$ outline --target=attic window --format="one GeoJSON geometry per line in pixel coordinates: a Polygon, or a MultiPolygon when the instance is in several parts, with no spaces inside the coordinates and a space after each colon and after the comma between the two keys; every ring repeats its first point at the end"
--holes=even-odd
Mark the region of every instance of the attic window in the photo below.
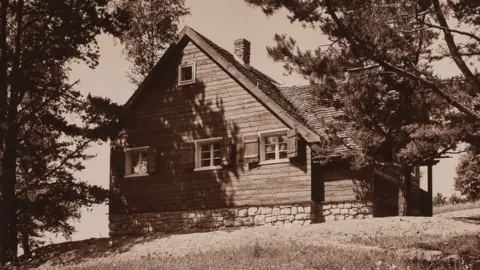
{"type": "Polygon", "coordinates": [[[183,64],[179,66],[178,77],[178,83],[179,85],[183,85],[195,83],[195,63],[189,63],[187,64],[183,64]]]}

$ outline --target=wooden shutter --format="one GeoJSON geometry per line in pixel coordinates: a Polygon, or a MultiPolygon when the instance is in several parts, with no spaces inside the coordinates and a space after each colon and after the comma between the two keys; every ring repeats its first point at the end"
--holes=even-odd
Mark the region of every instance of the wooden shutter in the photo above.
{"type": "Polygon", "coordinates": [[[157,171],[157,152],[155,148],[149,147],[147,150],[146,154],[147,156],[147,171],[149,174],[157,171]]]}
{"type": "Polygon", "coordinates": [[[259,160],[259,150],[258,135],[246,135],[248,136],[244,136],[244,141],[243,139],[244,145],[244,158],[245,162],[249,163],[254,162],[258,162],[259,160]]]}
{"type": "Polygon", "coordinates": [[[225,166],[231,164],[231,149],[232,147],[230,138],[227,137],[222,140],[221,146],[222,164],[223,165],[225,166]]]}
{"type": "Polygon", "coordinates": [[[287,157],[289,158],[293,158],[298,156],[298,145],[296,129],[292,129],[287,131],[287,157]]]}

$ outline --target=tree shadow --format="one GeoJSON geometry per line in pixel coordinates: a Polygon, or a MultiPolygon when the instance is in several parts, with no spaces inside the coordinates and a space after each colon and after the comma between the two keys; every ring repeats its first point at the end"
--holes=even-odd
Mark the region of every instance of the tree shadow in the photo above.
{"type": "Polygon", "coordinates": [[[478,225],[480,225],[480,216],[474,216],[470,217],[452,217],[451,219],[458,221],[465,222],[463,223],[468,223],[478,225]]]}
{"type": "MultiPolygon", "coordinates": [[[[112,145],[112,168],[110,184],[111,195],[109,203],[111,219],[129,213],[129,217],[121,229],[133,234],[147,234],[159,232],[176,233],[183,233],[214,230],[222,224],[222,217],[229,218],[229,212],[227,208],[232,206],[235,190],[232,186],[232,180],[238,179],[239,171],[244,169],[241,163],[237,163],[243,153],[243,148],[239,134],[239,128],[232,118],[231,107],[238,107],[231,92],[244,90],[237,87],[224,86],[220,83],[231,78],[198,49],[189,47],[183,52],[183,46],[178,46],[178,51],[164,65],[171,67],[163,72],[156,72],[157,76],[149,83],[151,88],[137,99],[129,114],[125,118],[122,132],[117,141],[112,145]],[[122,151],[126,147],[140,147],[148,146],[157,150],[157,170],[149,175],[129,178],[123,176],[125,171],[121,166],[125,158],[122,151]],[[195,147],[194,140],[214,138],[221,137],[222,147],[227,148],[229,162],[220,169],[195,171],[195,147]],[[196,83],[187,85],[177,86],[178,75],[177,68],[186,59],[196,62],[196,83]],[[172,225],[170,220],[176,220],[172,225]]],[[[235,213],[231,213],[232,219],[235,213]]]]}

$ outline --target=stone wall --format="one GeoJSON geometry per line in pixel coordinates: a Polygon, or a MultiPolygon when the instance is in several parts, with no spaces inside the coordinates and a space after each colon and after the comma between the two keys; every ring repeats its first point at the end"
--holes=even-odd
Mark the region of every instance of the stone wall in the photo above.
{"type": "Polygon", "coordinates": [[[234,227],[269,226],[299,226],[311,224],[313,217],[310,203],[303,203],[301,204],[277,205],[253,207],[242,207],[230,208],[167,212],[132,214],[110,215],[110,235],[114,236],[134,234],[157,233],[180,233],[197,232],[217,230],[223,228],[234,227]]]}
{"type": "Polygon", "coordinates": [[[317,204],[316,209],[316,222],[324,222],[341,220],[362,219],[366,219],[373,218],[374,212],[374,204],[371,202],[351,201],[349,202],[326,202],[317,204]]]}

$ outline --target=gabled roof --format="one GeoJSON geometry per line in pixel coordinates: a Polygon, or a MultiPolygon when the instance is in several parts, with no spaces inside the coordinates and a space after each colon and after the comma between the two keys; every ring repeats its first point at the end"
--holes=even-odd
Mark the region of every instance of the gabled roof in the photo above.
{"type": "Polygon", "coordinates": [[[150,73],[141,84],[124,106],[124,113],[127,113],[140,95],[144,92],[156,73],[163,69],[167,59],[173,52],[179,43],[186,38],[193,42],[196,45],[239,83],[244,87],[266,107],[288,126],[291,128],[296,128],[298,133],[308,142],[318,142],[320,138],[322,126],[314,114],[319,113],[323,115],[328,109],[313,109],[312,103],[307,104],[306,87],[300,88],[293,87],[289,88],[282,88],[272,79],[249,65],[238,62],[233,55],[210,40],[189,27],[187,25],[180,33],[177,39],[167,50],[150,73]]]}

